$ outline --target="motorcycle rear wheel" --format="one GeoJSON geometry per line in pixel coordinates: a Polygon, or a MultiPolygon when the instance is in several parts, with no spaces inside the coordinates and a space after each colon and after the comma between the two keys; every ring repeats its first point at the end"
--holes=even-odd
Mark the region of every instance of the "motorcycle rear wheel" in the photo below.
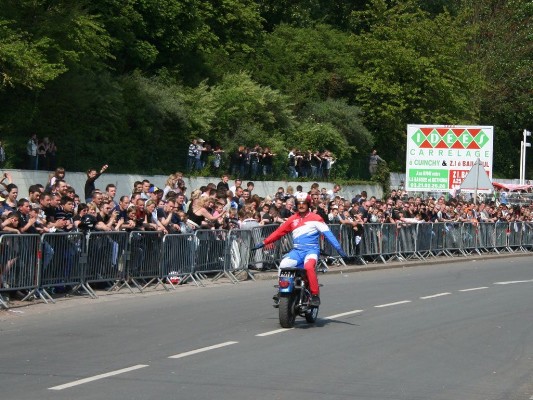
{"type": "Polygon", "coordinates": [[[280,295],[279,308],[279,317],[280,325],[284,328],[292,328],[294,325],[296,317],[295,302],[296,304],[296,296],[292,293],[288,295],[280,295]]]}

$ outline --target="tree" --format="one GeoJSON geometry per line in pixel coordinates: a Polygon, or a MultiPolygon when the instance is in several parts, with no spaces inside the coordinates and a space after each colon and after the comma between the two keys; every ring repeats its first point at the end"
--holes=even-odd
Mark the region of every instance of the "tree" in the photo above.
{"type": "Polygon", "coordinates": [[[212,124],[210,137],[223,143],[246,144],[252,145],[256,142],[275,143],[275,138],[284,137],[289,130],[294,126],[294,118],[288,98],[279,92],[268,87],[260,85],[252,80],[249,74],[245,73],[227,74],[220,83],[212,87],[213,99],[218,105],[217,112],[212,124]]]}
{"type": "Polygon", "coordinates": [[[477,64],[468,55],[468,46],[473,33],[460,17],[453,17],[447,12],[433,16],[420,9],[415,0],[397,1],[373,0],[367,11],[354,13],[354,22],[362,28],[361,35],[352,36],[356,49],[353,59],[357,66],[348,80],[356,87],[351,100],[363,110],[365,124],[376,137],[376,145],[387,160],[391,161],[392,169],[403,169],[405,159],[406,125],[410,123],[453,124],[477,122],[483,80],[477,64]]]}
{"type": "MultiPolygon", "coordinates": [[[[345,99],[328,99],[324,101],[311,102],[306,105],[300,113],[300,116],[305,120],[309,120],[314,121],[319,124],[327,123],[336,129],[343,138],[340,144],[347,151],[341,151],[348,156],[358,153],[363,153],[366,155],[370,150],[374,139],[362,122],[362,110],[357,107],[349,105],[345,99]]],[[[317,148],[323,147],[323,144],[317,148]]]]}
{"type": "Polygon", "coordinates": [[[183,81],[191,85],[198,83],[210,74],[204,60],[205,55],[220,50],[227,55],[240,51],[248,52],[253,48],[256,38],[262,31],[261,19],[255,2],[251,0],[218,0],[209,2],[197,0],[186,1],[164,0],[93,0],[91,7],[92,13],[100,15],[106,28],[115,40],[113,44],[113,53],[116,59],[113,65],[117,71],[129,73],[136,69],[154,73],[161,68],[169,68],[181,71],[183,81]]]}
{"type": "Polygon", "coordinates": [[[483,0],[474,2],[465,1],[465,7],[469,12],[469,24],[479,28],[471,46],[471,56],[478,59],[487,83],[483,91],[479,119],[483,124],[495,126],[494,147],[499,150],[494,152],[494,169],[498,175],[506,177],[518,177],[520,145],[523,129],[533,130],[533,44],[531,37],[533,11],[527,1],[509,1],[483,0]]]}
{"type": "Polygon", "coordinates": [[[20,85],[31,89],[44,87],[45,83],[54,79],[66,71],[66,66],[59,60],[50,60],[47,55],[49,50],[52,46],[52,41],[46,38],[32,39],[25,33],[13,28],[13,23],[5,20],[0,20],[0,91],[20,85]]]}
{"type": "Polygon", "coordinates": [[[250,63],[253,77],[263,84],[270,84],[275,88],[291,96],[298,105],[304,104],[309,101],[324,100],[328,98],[339,98],[347,95],[353,88],[347,80],[348,71],[351,67],[354,48],[349,34],[338,31],[327,25],[318,25],[311,28],[298,28],[287,25],[280,25],[275,31],[265,37],[263,45],[257,52],[257,57],[250,63]]]}

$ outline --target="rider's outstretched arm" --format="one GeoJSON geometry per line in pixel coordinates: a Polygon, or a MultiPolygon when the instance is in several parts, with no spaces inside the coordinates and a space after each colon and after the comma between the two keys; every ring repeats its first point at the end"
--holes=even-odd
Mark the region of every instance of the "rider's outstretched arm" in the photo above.
{"type": "Polygon", "coordinates": [[[321,231],[324,236],[330,244],[334,247],[341,257],[345,258],[348,256],[347,255],[342,248],[342,247],[336,238],[328,227],[324,224],[327,228],[321,231]]]}
{"type": "Polygon", "coordinates": [[[286,221],[271,234],[263,241],[263,244],[266,245],[274,242],[278,240],[285,235],[291,232],[292,230],[292,217],[286,221]]]}

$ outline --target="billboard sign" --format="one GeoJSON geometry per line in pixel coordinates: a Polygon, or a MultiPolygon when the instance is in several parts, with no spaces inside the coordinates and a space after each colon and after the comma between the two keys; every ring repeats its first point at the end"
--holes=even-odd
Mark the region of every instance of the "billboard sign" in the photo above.
{"type": "Polygon", "coordinates": [[[457,126],[435,125],[407,125],[407,134],[406,177],[405,186],[407,191],[419,191],[452,192],[459,189],[463,180],[479,158],[483,167],[491,180],[492,178],[493,154],[493,126],[457,126]]]}

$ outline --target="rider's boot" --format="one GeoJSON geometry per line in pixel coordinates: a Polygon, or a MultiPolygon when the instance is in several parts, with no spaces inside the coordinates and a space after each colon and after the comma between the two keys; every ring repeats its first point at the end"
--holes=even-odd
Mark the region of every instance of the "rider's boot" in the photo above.
{"type": "Polygon", "coordinates": [[[275,308],[279,308],[279,295],[277,291],[272,298],[274,301],[273,307],[275,308]]]}
{"type": "Polygon", "coordinates": [[[316,307],[320,306],[321,302],[320,303],[320,298],[318,294],[315,294],[311,296],[310,305],[316,307]]]}

